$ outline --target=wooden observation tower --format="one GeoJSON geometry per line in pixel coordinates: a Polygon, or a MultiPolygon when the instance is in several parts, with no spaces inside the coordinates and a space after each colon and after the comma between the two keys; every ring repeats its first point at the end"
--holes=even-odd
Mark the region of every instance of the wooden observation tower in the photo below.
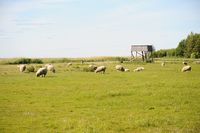
{"type": "Polygon", "coordinates": [[[153,61],[153,57],[151,56],[153,51],[155,50],[153,46],[154,45],[131,45],[131,57],[134,58],[142,57],[142,60],[145,61],[153,61]]]}

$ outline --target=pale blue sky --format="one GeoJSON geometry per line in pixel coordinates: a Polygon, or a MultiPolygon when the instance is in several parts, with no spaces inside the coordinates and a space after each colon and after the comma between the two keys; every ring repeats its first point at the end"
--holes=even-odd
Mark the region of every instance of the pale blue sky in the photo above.
{"type": "Polygon", "coordinates": [[[7,57],[74,57],[107,56],[130,56],[130,44],[153,44],[156,49],[175,48],[180,40],[186,37],[191,32],[200,33],[200,0],[0,0],[0,58],[7,57]]]}

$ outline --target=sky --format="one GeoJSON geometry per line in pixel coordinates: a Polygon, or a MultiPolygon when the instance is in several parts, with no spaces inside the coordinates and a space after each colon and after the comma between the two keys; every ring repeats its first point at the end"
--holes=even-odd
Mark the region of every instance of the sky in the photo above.
{"type": "Polygon", "coordinates": [[[130,48],[132,44],[152,44],[157,50],[161,49],[176,48],[179,42],[192,32],[196,33],[200,33],[200,0],[0,0],[0,58],[25,57],[37,58],[42,57],[83,57],[106,56],[130,56],[130,48]]]}

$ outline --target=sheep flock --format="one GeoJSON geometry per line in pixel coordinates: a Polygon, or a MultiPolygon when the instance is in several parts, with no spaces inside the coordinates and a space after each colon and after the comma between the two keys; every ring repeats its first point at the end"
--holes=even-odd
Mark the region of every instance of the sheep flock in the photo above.
{"type": "MultiPolygon", "coordinates": [[[[46,65],[39,67],[36,72],[36,77],[45,77],[49,71],[50,72],[55,73],[56,71],[56,70],[53,64],[46,64],[46,65]]],[[[107,67],[103,65],[98,66],[93,64],[89,64],[91,65],[88,65],[88,69],[92,72],[96,73],[100,73],[105,74],[105,73],[107,69],[107,67]]],[[[129,72],[132,71],[128,68],[125,68],[124,66],[120,64],[115,66],[115,70],[119,72],[129,72]]],[[[192,70],[192,67],[186,62],[181,63],[184,65],[181,70],[183,72],[188,72],[192,70]]],[[[27,65],[25,64],[21,64],[16,66],[18,67],[20,72],[24,72],[27,71],[25,70],[31,67],[27,65]]],[[[146,69],[142,66],[140,66],[136,67],[133,71],[134,72],[141,72],[145,70],[146,69]]],[[[166,63],[165,62],[161,62],[161,66],[164,67],[166,66],[166,63]]],[[[67,66],[72,66],[72,63],[68,63],[67,66]]],[[[36,68],[33,67],[33,66],[30,66],[34,68],[33,69],[33,73],[36,68]]]]}

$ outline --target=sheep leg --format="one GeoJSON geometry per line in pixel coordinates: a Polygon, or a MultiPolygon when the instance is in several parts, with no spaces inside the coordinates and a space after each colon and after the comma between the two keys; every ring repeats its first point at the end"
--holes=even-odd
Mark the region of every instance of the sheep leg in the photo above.
{"type": "Polygon", "coordinates": [[[104,69],[103,74],[105,74],[105,70],[104,69]]]}

